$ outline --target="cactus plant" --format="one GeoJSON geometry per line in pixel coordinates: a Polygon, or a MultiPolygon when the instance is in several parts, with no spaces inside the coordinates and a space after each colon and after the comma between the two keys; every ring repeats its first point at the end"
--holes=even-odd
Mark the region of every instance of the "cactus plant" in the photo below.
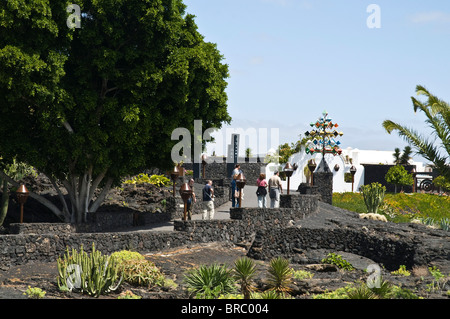
{"type": "Polygon", "coordinates": [[[119,287],[122,281],[122,277],[119,278],[120,271],[115,258],[107,255],[102,255],[101,252],[95,249],[95,245],[93,244],[91,253],[87,254],[81,245],[80,251],[73,249],[70,254],[68,247],[63,258],[59,257],[57,262],[58,270],[58,286],[60,290],[67,291],[78,290],[91,296],[97,297],[115,290],[119,287]]]}
{"type": "Polygon", "coordinates": [[[362,192],[365,204],[368,211],[368,213],[377,213],[379,207],[383,204],[386,188],[386,187],[378,183],[372,183],[369,185],[364,185],[360,187],[360,191],[362,192]]]}

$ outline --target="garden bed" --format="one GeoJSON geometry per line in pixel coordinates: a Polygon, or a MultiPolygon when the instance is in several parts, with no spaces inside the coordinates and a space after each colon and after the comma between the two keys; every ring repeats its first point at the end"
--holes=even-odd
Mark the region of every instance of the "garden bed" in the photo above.
{"type": "MultiPolygon", "coordinates": [[[[210,243],[191,246],[186,246],[145,255],[147,259],[155,263],[165,276],[173,280],[177,284],[176,288],[161,288],[157,287],[149,288],[133,286],[127,283],[123,283],[119,290],[104,296],[100,296],[99,299],[116,299],[128,291],[145,299],[172,299],[189,298],[183,280],[187,270],[203,265],[222,264],[232,268],[236,260],[246,255],[247,251],[242,247],[230,244],[220,243],[210,243]]],[[[373,261],[354,254],[339,252],[355,269],[350,271],[340,269],[333,265],[324,266],[321,261],[328,253],[324,250],[315,250],[309,254],[308,259],[305,263],[291,263],[290,265],[294,270],[308,272],[311,278],[299,279],[293,278],[290,287],[292,288],[291,297],[297,299],[329,298],[338,297],[337,293],[333,295],[331,291],[341,291],[352,283],[365,282],[370,274],[364,271],[373,261]]],[[[97,299],[86,295],[59,291],[56,283],[57,269],[56,262],[30,263],[12,268],[7,272],[0,272],[0,299],[27,299],[24,294],[28,287],[37,287],[46,292],[44,298],[57,299],[97,299]]],[[[433,299],[449,299],[446,289],[432,289],[435,279],[425,266],[412,270],[409,276],[401,275],[395,275],[388,271],[382,269],[382,275],[385,280],[392,284],[409,290],[416,296],[433,299]]],[[[269,261],[255,261],[257,268],[257,275],[255,279],[255,285],[261,291],[267,289],[266,279],[269,261]]]]}

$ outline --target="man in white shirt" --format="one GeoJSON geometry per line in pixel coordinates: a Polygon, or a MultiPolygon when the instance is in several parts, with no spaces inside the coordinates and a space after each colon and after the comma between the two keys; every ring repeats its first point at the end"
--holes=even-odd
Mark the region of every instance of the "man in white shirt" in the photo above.
{"type": "Polygon", "coordinates": [[[282,182],[278,171],[275,171],[273,176],[270,178],[268,183],[269,187],[269,196],[271,201],[270,206],[272,208],[279,208],[280,199],[280,195],[282,192],[282,182]]]}

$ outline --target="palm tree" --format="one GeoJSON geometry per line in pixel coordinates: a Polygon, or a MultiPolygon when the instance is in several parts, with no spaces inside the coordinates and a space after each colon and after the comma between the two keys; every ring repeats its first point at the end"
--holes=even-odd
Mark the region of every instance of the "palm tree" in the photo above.
{"type": "Polygon", "coordinates": [[[415,148],[416,153],[431,161],[434,165],[446,179],[450,181],[450,168],[449,164],[450,144],[450,105],[444,101],[431,94],[425,87],[418,85],[416,88],[417,95],[422,95],[428,99],[424,102],[420,101],[413,97],[412,100],[414,108],[414,112],[421,111],[427,116],[426,122],[433,132],[434,139],[431,139],[419,133],[414,129],[403,126],[390,120],[385,120],[382,125],[389,134],[394,130],[410,144],[415,148]]]}
{"type": "Polygon", "coordinates": [[[395,148],[393,155],[394,157],[394,163],[397,165],[401,164],[400,163],[401,153],[399,148],[395,148]]]}
{"type": "Polygon", "coordinates": [[[411,160],[412,148],[410,146],[405,146],[403,153],[400,158],[399,164],[402,165],[408,165],[409,163],[410,158],[411,160]]]}

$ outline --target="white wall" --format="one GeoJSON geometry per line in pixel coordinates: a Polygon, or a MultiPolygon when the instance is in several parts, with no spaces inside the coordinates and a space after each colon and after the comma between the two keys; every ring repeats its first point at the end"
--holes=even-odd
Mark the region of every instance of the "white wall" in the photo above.
{"type": "MultiPolygon", "coordinates": [[[[357,169],[354,179],[354,192],[359,191],[360,186],[364,185],[364,166],[361,164],[378,164],[393,165],[393,151],[387,151],[363,150],[356,149],[348,148],[343,150],[341,156],[326,155],[327,163],[333,173],[333,192],[352,192],[352,183],[346,183],[344,180],[344,174],[349,172],[352,165],[357,169]],[[336,164],[340,167],[337,171],[334,168],[336,164]]],[[[321,154],[308,155],[303,150],[301,153],[297,153],[292,156],[289,161],[292,164],[298,164],[298,169],[293,174],[290,180],[290,187],[291,191],[296,191],[301,182],[306,182],[306,178],[303,172],[303,169],[310,159],[314,158],[318,166],[322,158],[321,154]]],[[[273,171],[281,166],[271,163],[266,166],[266,175],[267,179],[273,175],[273,171]]],[[[414,162],[413,165],[416,165],[418,172],[424,171],[424,165],[420,162],[414,162]]],[[[287,180],[283,182],[283,190],[287,189],[287,180]]]]}

